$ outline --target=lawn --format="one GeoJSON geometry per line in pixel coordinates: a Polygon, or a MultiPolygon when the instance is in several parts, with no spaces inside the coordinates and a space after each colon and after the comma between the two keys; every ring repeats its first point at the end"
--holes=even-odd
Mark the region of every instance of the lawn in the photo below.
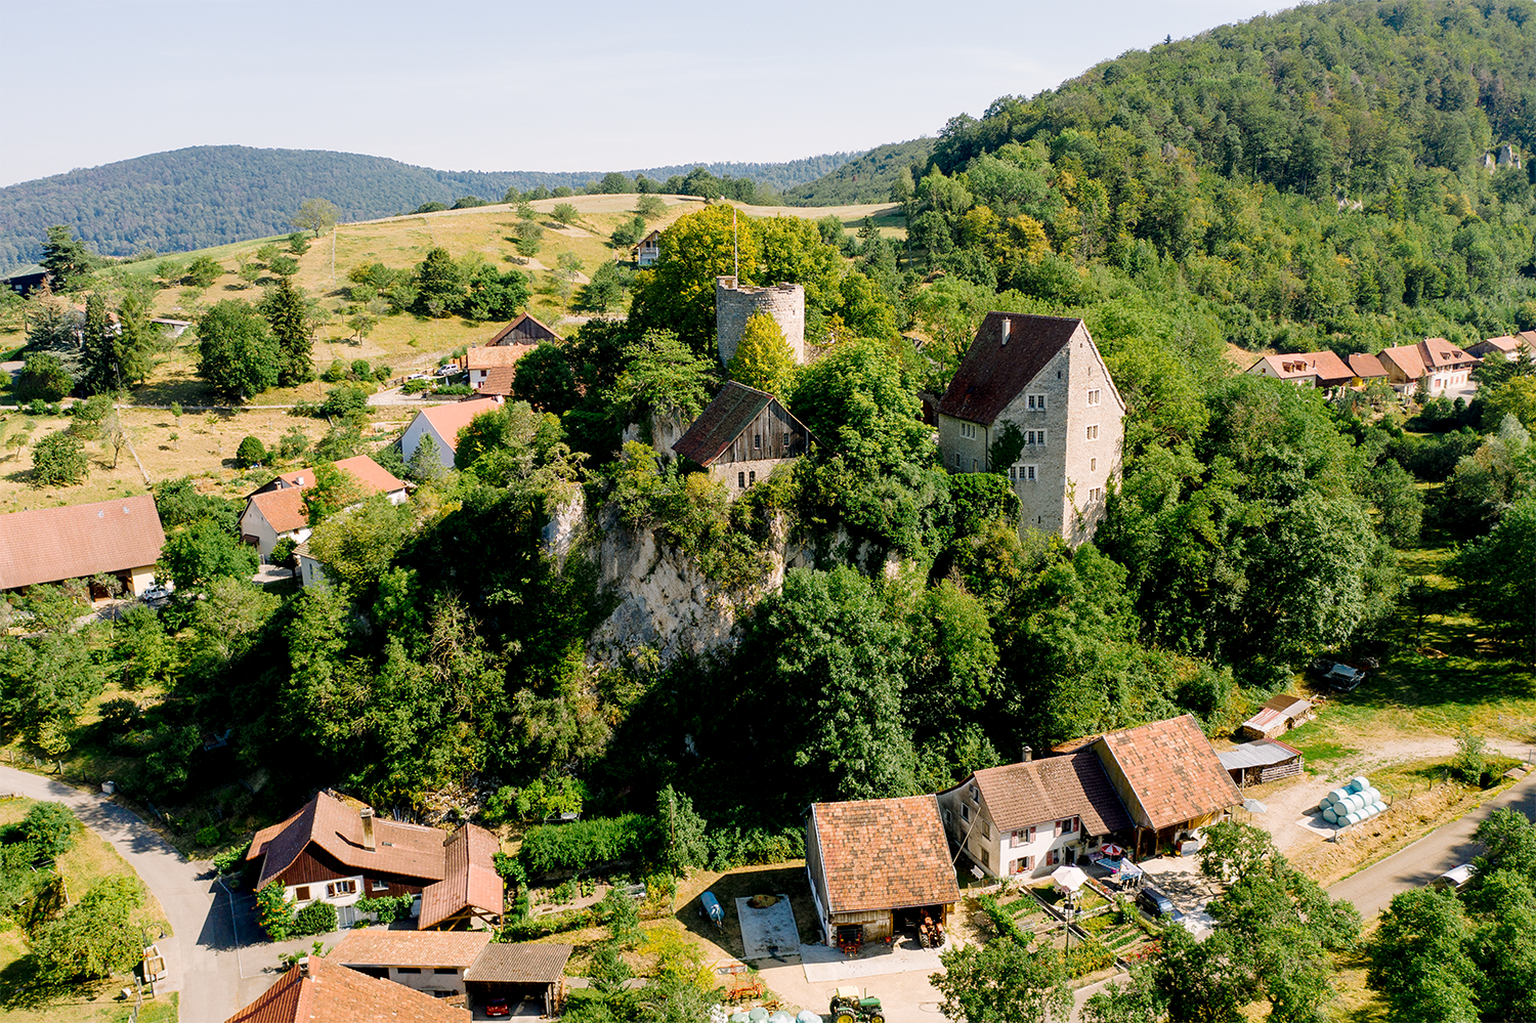
{"type": "MultiPolygon", "coordinates": [[[[32,972],[23,933],[16,923],[7,918],[0,920],[0,1013],[8,1023],[110,1023],[128,1020],[129,1007],[117,999],[124,986],[132,985],[127,976],[78,985],[63,992],[39,991],[29,983],[32,972]]],[[[95,883],[111,875],[133,875],[130,867],[107,842],[77,825],[75,847],[58,858],[57,869],[66,880],[71,898],[77,898],[95,883]]],[[[146,900],[133,919],[153,941],[168,929],[159,903],[146,892],[146,900]]],[[[175,995],[147,1003],[140,1023],[173,1023],[177,1017],[175,995]]],[[[15,823],[24,817],[35,801],[17,798],[0,802],[0,829],[15,823]]]]}

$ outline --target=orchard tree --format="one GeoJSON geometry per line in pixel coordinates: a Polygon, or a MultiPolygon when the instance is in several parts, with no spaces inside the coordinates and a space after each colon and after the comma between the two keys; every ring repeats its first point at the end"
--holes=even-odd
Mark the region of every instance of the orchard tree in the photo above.
{"type": "Polygon", "coordinates": [[[214,305],[198,320],[199,350],[199,373],[219,395],[237,401],[246,399],[277,384],[282,352],[265,319],[250,305],[236,300],[225,300],[214,305]]]}
{"type": "Polygon", "coordinates": [[[226,272],[224,267],[217,261],[207,256],[199,256],[190,263],[186,269],[185,280],[194,287],[201,288],[208,288],[226,272]]]}
{"type": "Polygon", "coordinates": [[[324,198],[311,198],[303,201],[298,211],[291,221],[292,225],[301,231],[307,230],[312,231],[315,238],[321,233],[330,229],[337,221],[339,211],[334,204],[324,198]]]}
{"type": "Polygon", "coordinates": [[[33,449],[33,468],[31,482],[34,487],[67,486],[80,483],[88,476],[89,466],[82,442],[76,437],[64,430],[49,435],[35,445],[33,449]]]}
{"type": "Polygon", "coordinates": [[[1382,995],[1393,1019],[1436,1021],[1474,1021],[1479,1019],[1475,991],[1479,971],[1466,952],[1472,935],[1457,895],[1432,888],[1419,888],[1395,895],[1366,949],[1369,960],[1366,985],[1382,995]]]}
{"type": "Polygon", "coordinates": [[[740,342],[726,369],[732,380],[770,393],[785,401],[793,387],[796,368],[794,354],[775,320],[765,313],[753,313],[746,322],[740,342]]]}
{"type": "Polygon", "coordinates": [[[143,901],[140,883],[137,878],[117,875],[99,881],[57,919],[44,924],[31,936],[30,941],[39,972],[56,983],[102,978],[130,969],[139,959],[142,948],[140,929],[132,924],[132,917],[143,901]]]}

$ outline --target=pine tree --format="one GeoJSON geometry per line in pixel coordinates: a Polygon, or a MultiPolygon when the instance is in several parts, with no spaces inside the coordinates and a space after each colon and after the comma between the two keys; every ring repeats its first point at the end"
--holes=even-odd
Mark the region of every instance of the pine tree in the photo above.
{"type": "Polygon", "coordinates": [[[117,348],[117,336],[107,312],[104,299],[99,295],[93,294],[87,297],[84,321],[82,326],[81,387],[86,394],[97,394],[120,389],[123,384],[117,348]]]}
{"type": "Polygon", "coordinates": [[[280,350],[278,381],[280,386],[293,386],[313,379],[312,338],[306,315],[303,292],[293,285],[289,277],[282,275],[262,303],[262,311],[269,323],[280,350]]]}
{"type": "Polygon", "coordinates": [[[755,313],[747,320],[741,340],[727,368],[730,378],[735,381],[770,393],[782,399],[786,398],[795,376],[796,366],[793,352],[776,322],[767,314],[755,313]]]}

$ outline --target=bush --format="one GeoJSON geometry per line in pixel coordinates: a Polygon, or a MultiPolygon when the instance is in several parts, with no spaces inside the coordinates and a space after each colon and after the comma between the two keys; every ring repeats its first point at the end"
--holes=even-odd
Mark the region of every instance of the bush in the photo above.
{"type": "Polygon", "coordinates": [[[274,546],[270,556],[272,564],[283,566],[290,565],[294,557],[298,542],[291,537],[282,537],[274,546]]]}
{"type": "Polygon", "coordinates": [[[728,870],[743,866],[773,863],[803,857],[805,853],[803,831],[790,828],[776,833],[756,828],[744,830],[738,826],[711,828],[705,836],[710,870],[728,870]]]}
{"type": "Polygon", "coordinates": [[[74,828],[77,820],[71,810],[63,804],[54,802],[41,802],[34,805],[20,822],[18,829],[24,840],[34,845],[42,857],[55,858],[73,848],[75,841],[74,828]]]}
{"type": "Polygon", "coordinates": [[[216,825],[209,825],[197,831],[194,836],[194,842],[196,846],[206,848],[215,845],[219,840],[221,836],[220,828],[216,825]]]}
{"type": "Polygon", "coordinates": [[[241,846],[229,849],[215,855],[212,859],[213,867],[221,874],[227,874],[241,867],[244,863],[251,844],[247,843],[241,846]]]}
{"type": "Polygon", "coordinates": [[[600,818],[561,825],[535,827],[526,834],[519,854],[530,876],[540,876],[559,871],[582,871],[635,856],[642,851],[650,829],[650,820],[641,814],[630,814],[615,818],[600,818]]]}
{"type": "Polygon", "coordinates": [[[321,414],[334,418],[344,418],[352,413],[365,409],[367,405],[368,390],[356,384],[342,384],[327,391],[325,400],[320,407],[321,414]]]}
{"type": "Polygon", "coordinates": [[[404,382],[401,388],[401,393],[409,395],[420,393],[430,390],[433,386],[433,382],[428,379],[412,379],[404,382]]]}
{"type": "Polygon", "coordinates": [[[258,923],[271,941],[283,941],[294,933],[294,916],[291,905],[286,901],[284,889],[277,881],[273,881],[258,891],[256,897],[258,917],[258,923]]]}
{"type": "Polygon", "coordinates": [[[347,365],[343,360],[337,359],[330,365],[322,375],[322,379],[326,382],[331,383],[339,383],[346,378],[348,371],[347,365]]]}
{"type": "Polygon", "coordinates": [[[27,357],[22,370],[17,379],[14,392],[18,401],[57,402],[69,394],[75,383],[72,376],[57,356],[49,353],[35,353],[27,357]]]}
{"type": "Polygon", "coordinates": [[[473,393],[473,389],[466,384],[456,384],[452,385],[445,385],[437,387],[434,393],[441,396],[459,396],[468,395],[473,393]]]}
{"type": "Polygon", "coordinates": [[[358,912],[375,914],[379,924],[387,924],[408,917],[415,897],[408,894],[397,896],[387,896],[376,898],[361,897],[354,906],[358,912]]]}
{"type": "Polygon", "coordinates": [[[316,901],[307,905],[294,914],[291,936],[304,936],[327,933],[337,930],[338,924],[336,907],[329,903],[316,901]]]}
{"type": "Polygon", "coordinates": [[[236,463],[239,468],[248,468],[263,464],[268,460],[268,452],[261,440],[253,435],[247,435],[239,444],[236,454],[236,463]]]}

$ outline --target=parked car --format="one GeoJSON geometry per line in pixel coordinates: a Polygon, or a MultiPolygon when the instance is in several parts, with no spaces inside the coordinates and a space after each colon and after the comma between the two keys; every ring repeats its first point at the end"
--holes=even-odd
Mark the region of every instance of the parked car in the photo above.
{"type": "Polygon", "coordinates": [[[1146,885],[1137,896],[1137,903],[1152,916],[1156,918],[1167,918],[1174,917],[1177,913],[1176,907],[1167,896],[1155,888],[1146,885]]]}
{"type": "Polygon", "coordinates": [[[510,1017],[510,1006],[507,997],[496,997],[487,1001],[484,1007],[484,1014],[489,1017],[510,1017]]]}
{"type": "Polygon", "coordinates": [[[156,584],[145,590],[141,596],[142,601],[149,602],[164,600],[170,596],[171,591],[167,586],[156,584]]]}
{"type": "Polygon", "coordinates": [[[1461,891],[1470,882],[1474,868],[1472,864],[1461,864],[1443,873],[1429,883],[1431,887],[1442,890],[1461,891]]]}
{"type": "Polygon", "coordinates": [[[1324,681],[1337,691],[1346,692],[1354,691],[1366,677],[1365,671],[1340,662],[1334,664],[1324,676],[1324,681]]]}

